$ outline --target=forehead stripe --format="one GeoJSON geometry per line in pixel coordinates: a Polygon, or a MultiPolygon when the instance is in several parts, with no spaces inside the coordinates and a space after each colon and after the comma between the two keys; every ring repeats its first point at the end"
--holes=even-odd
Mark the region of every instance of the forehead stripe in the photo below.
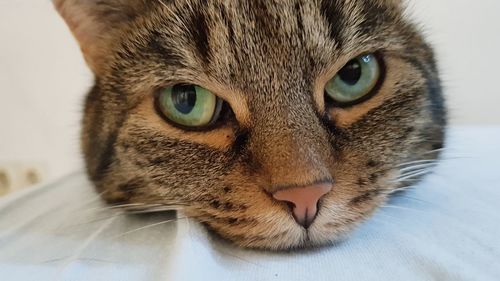
{"type": "Polygon", "coordinates": [[[341,7],[342,4],[338,1],[326,0],[321,1],[321,14],[327,22],[329,26],[329,35],[331,39],[337,43],[340,48],[342,45],[342,34],[345,28],[345,22],[342,8],[341,7]]]}

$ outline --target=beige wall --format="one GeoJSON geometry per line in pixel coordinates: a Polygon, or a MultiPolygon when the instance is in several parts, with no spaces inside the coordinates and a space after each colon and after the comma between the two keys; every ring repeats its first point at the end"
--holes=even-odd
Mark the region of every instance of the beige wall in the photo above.
{"type": "Polygon", "coordinates": [[[57,177],[77,169],[80,165],[78,143],[78,131],[83,95],[89,86],[92,77],[83,62],[77,46],[63,22],[53,10],[50,0],[0,0],[0,165],[9,166],[32,165],[45,167],[49,178],[57,177]]]}
{"type": "Polygon", "coordinates": [[[420,23],[422,22],[428,38],[436,48],[440,64],[441,74],[451,113],[451,122],[455,124],[486,125],[500,125],[500,92],[499,88],[500,76],[500,19],[500,1],[496,0],[409,0],[411,10],[420,23]]]}
{"type": "MultiPolygon", "coordinates": [[[[22,162],[31,165],[40,163],[47,168],[49,177],[58,177],[81,166],[78,145],[78,129],[83,95],[90,85],[92,77],[84,65],[77,46],[62,21],[53,10],[49,0],[0,0],[0,163],[22,162]]],[[[497,83],[500,79],[498,68],[500,67],[500,17],[495,14],[500,8],[500,0],[412,0],[410,4],[415,15],[424,22],[430,39],[436,45],[440,60],[443,78],[452,111],[452,123],[457,124],[500,124],[499,104],[500,98],[497,83]]]]}

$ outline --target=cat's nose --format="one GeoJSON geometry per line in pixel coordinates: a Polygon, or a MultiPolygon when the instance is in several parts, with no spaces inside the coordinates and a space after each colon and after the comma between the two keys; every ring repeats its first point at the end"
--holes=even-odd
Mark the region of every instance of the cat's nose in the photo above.
{"type": "Polygon", "coordinates": [[[291,203],[291,205],[293,216],[297,223],[307,228],[312,224],[316,216],[318,201],[333,188],[331,183],[323,183],[302,187],[297,187],[281,190],[274,193],[273,196],[277,200],[291,203]]]}

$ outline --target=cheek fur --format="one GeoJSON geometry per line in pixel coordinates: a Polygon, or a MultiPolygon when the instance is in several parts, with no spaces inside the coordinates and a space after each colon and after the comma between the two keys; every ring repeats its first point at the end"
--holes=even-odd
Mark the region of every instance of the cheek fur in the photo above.
{"type": "Polygon", "coordinates": [[[107,34],[93,38],[101,54],[89,52],[87,38],[74,31],[96,76],[96,85],[87,97],[83,124],[82,141],[88,174],[105,200],[112,204],[137,206],[150,211],[159,206],[165,209],[180,209],[234,243],[247,247],[281,250],[326,244],[342,237],[384,203],[389,193],[399,187],[392,181],[400,175],[397,165],[417,160],[438,158],[436,149],[442,147],[446,114],[432,51],[413,27],[402,18],[400,7],[389,1],[337,1],[284,1],[279,4],[267,1],[233,1],[204,3],[187,0],[168,2],[169,7],[142,1],[109,1],[109,5],[94,7],[74,1],[59,10],[74,30],[73,16],[81,14],[88,32],[98,30],[107,34]],[[166,124],[154,111],[149,90],[179,82],[201,84],[215,91],[234,108],[235,122],[207,132],[187,132],[166,124]],[[312,82],[337,64],[350,59],[347,54],[384,51],[388,75],[378,93],[364,102],[349,108],[331,108],[324,110],[323,90],[312,82]],[[334,182],[333,190],[319,201],[320,210],[313,225],[307,230],[296,223],[287,204],[273,199],[271,190],[282,183],[301,186],[326,177],[334,182]]]}

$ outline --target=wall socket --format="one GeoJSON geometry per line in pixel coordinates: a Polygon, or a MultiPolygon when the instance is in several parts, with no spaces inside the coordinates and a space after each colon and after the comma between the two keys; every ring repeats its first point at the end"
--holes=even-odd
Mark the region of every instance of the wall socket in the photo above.
{"type": "Polygon", "coordinates": [[[12,162],[8,163],[0,163],[0,196],[1,196],[18,191],[24,189],[42,182],[47,178],[47,172],[46,165],[40,163],[18,162],[12,162]]]}

